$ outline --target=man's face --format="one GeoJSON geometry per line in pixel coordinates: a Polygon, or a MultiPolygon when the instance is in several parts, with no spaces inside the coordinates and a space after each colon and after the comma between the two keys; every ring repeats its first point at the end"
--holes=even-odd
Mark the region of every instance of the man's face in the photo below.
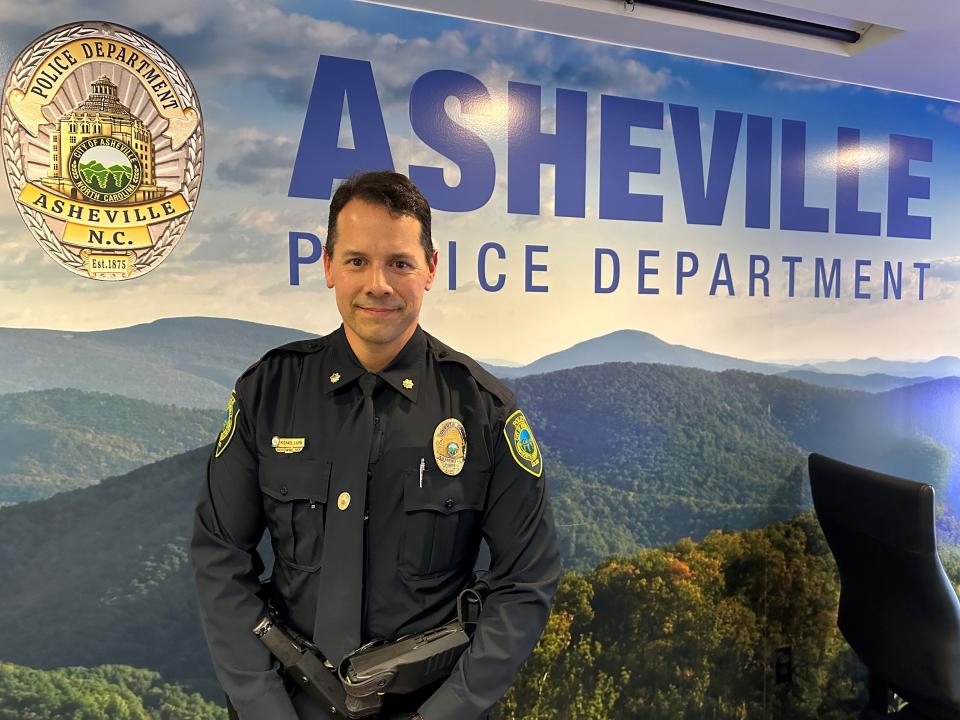
{"type": "Polygon", "coordinates": [[[337,219],[333,258],[324,252],[324,264],[327,286],[335,290],[336,301],[351,343],[358,342],[368,352],[398,352],[416,329],[424,293],[432,287],[437,265],[437,252],[433,251],[431,259],[427,262],[420,240],[420,222],[411,216],[393,216],[385,208],[354,198],[343,207],[337,219]]]}

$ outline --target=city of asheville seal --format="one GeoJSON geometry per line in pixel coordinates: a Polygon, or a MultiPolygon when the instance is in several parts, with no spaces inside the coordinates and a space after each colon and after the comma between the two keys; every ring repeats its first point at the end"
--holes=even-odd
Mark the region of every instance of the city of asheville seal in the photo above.
{"type": "Polygon", "coordinates": [[[166,258],[183,234],[198,197],[203,165],[203,127],[196,92],[183,69],[157,44],[134,30],[108,22],[82,22],[59,27],[34,40],[15,59],[4,83],[0,128],[5,169],[17,206],[26,225],[44,250],[62,265],[76,274],[99,280],[128,280],[152,270],[166,258]]]}

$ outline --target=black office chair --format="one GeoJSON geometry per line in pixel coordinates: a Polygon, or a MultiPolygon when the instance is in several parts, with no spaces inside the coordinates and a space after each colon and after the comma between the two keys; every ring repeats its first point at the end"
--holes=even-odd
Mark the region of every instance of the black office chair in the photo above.
{"type": "Polygon", "coordinates": [[[888,717],[889,691],[893,691],[909,705],[896,715],[899,719],[960,720],[960,603],[935,550],[934,491],[931,486],[853,466],[816,454],[810,454],[809,467],[813,500],[818,519],[837,563],[841,582],[838,627],[869,672],[869,703],[861,718],[888,717]]]}

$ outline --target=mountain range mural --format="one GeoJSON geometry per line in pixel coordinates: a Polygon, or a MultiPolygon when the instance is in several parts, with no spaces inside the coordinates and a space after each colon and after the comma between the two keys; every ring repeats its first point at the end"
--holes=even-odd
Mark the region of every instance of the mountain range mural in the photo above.
{"type": "MultiPolygon", "coordinates": [[[[837,590],[835,571],[812,514],[805,470],[806,454],[813,451],[931,483],[945,502],[941,522],[944,561],[955,582],[960,578],[953,496],[960,448],[960,378],[898,375],[909,384],[868,376],[785,369],[667,345],[644,333],[633,331],[597,339],[595,347],[551,355],[506,378],[543,444],[566,574],[549,631],[498,711],[497,720],[530,716],[531,708],[584,703],[598,709],[582,717],[645,717],[657,700],[643,697],[650,678],[671,671],[654,657],[673,658],[680,668],[696,657],[718,658],[731,647],[760,663],[765,642],[790,643],[802,635],[798,657],[827,642],[834,671],[848,674],[842,689],[810,674],[806,685],[782,694],[796,718],[839,717],[863,695],[862,676],[831,621],[837,590]],[[712,599],[696,612],[735,612],[736,621],[692,634],[679,628],[656,641],[657,630],[638,619],[654,611],[637,577],[677,594],[678,608],[698,597],[712,599]],[[804,574],[825,610],[816,622],[792,611],[796,595],[756,589],[771,564],[804,574]],[[652,649],[647,659],[630,656],[600,619],[619,614],[617,597],[632,608],[625,632],[652,649]],[[536,679],[562,670],[596,696],[592,706],[536,679]],[[809,382],[808,375],[870,383],[874,392],[809,382]],[[656,349],[658,362],[624,362],[621,355],[641,346],[656,349]],[[762,623],[758,613],[765,603],[780,619],[762,623]],[[606,646],[602,659],[590,647],[606,646]]],[[[197,398],[221,403],[236,376],[269,346],[306,336],[298,331],[227,320],[182,317],[104,333],[0,330],[38,356],[92,357],[106,352],[151,363],[148,385],[120,372],[110,394],[65,386],[0,394],[0,579],[7,628],[0,636],[0,709],[23,701],[27,685],[52,704],[74,702],[73,667],[85,670],[87,681],[145,708],[162,698],[183,708],[168,718],[220,718],[218,689],[199,627],[187,552],[193,506],[222,414],[197,398]]],[[[704,707],[716,708],[718,717],[737,717],[724,703],[753,707],[764,672],[733,675],[695,693],[701,700],[671,705],[672,717],[699,718],[704,707]]],[[[23,390],[31,363],[13,364],[4,381],[23,390]]],[[[66,385],[83,379],[69,370],[44,382],[66,385]]],[[[268,569],[270,548],[260,545],[268,569]]]]}

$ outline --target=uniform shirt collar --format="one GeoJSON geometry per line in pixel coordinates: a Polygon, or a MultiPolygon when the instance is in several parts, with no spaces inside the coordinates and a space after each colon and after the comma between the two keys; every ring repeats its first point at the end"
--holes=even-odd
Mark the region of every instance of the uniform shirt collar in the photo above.
{"type": "MultiPolygon", "coordinates": [[[[425,364],[427,345],[427,335],[418,325],[412,336],[389,365],[377,374],[394,389],[412,402],[416,402],[425,364]]],[[[328,337],[330,351],[324,364],[324,372],[327,377],[324,384],[325,390],[329,393],[350,385],[367,371],[357,358],[349,344],[342,325],[328,337]]]]}

